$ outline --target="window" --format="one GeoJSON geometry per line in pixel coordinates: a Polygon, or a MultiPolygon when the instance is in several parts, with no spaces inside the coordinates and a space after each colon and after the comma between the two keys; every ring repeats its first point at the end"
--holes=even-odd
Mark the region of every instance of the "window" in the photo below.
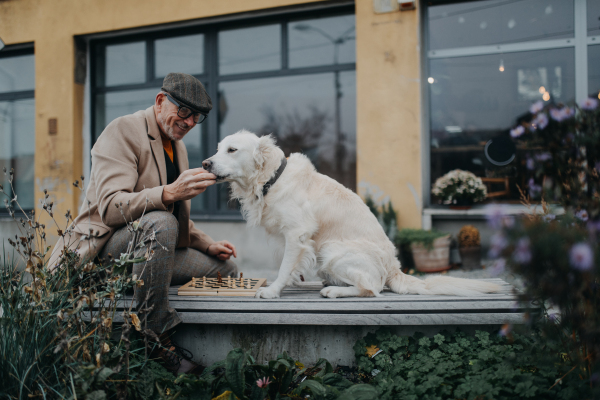
{"type": "Polygon", "coordinates": [[[600,81],[596,67],[600,59],[599,34],[600,0],[522,0],[517,2],[501,0],[487,0],[472,2],[434,5],[427,8],[426,13],[428,52],[427,73],[429,109],[430,167],[430,186],[441,176],[453,169],[468,170],[483,178],[500,178],[499,188],[495,187],[494,179],[487,179],[489,192],[497,194],[492,200],[519,203],[519,188],[527,188],[526,156],[532,151],[520,144],[510,150],[514,157],[505,157],[506,162],[486,156],[486,143],[510,142],[509,131],[523,118],[527,118],[530,104],[541,100],[546,104],[571,103],[591,95],[598,96],[600,81]],[[587,24],[587,34],[579,28],[587,24]],[[509,190],[505,191],[505,183],[509,183],[509,190]]]}
{"type": "MultiPolygon", "coordinates": [[[[35,84],[35,70],[33,49],[11,50],[7,48],[0,52],[0,171],[4,168],[14,170],[13,188],[18,196],[18,201],[23,209],[31,211],[34,207],[34,192],[35,110],[34,92],[35,84]]],[[[7,194],[13,196],[7,176],[0,172],[0,182],[7,194]]],[[[1,212],[5,211],[3,206],[1,212]]]]}
{"type": "MultiPolygon", "coordinates": [[[[186,135],[184,139],[189,154],[190,168],[201,167],[201,162],[212,155],[221,139],[244,128],[260,135],[273,134],[285,153],[302,152],[310,158],[318,170],[354,190],[356,186],[356,129],[355,20],[352,7],[342,7],[318,14],[300,13],[285,17],[251,20],[242,23],[208,25],[152,36],[136,36],[93,42],[92,79],[94,139],[100,134],[106,125],[116,118],[151,106],[167,72],[185,72],[196,76],[205,86],[213,102],[213,109],[205,122],[186,135]]],[[[240,218],[237,204],[228,201],[228,185],[215,185],[192,201],[192,213],[195,218],[219,219],[240,218]]]]}

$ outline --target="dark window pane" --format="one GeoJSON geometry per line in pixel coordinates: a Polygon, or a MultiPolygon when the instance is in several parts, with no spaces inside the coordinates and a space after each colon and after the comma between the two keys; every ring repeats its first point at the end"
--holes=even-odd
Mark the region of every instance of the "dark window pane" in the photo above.
{"type": "Polygon", "coordinates": [[[469,170],[482,177],[509,177],[512,187],[511,199],[518,199],[517,183],[522,189],[524,185],[521,169],[524,149],[517,149],[517,158],[507,166],[500,168],[490,164],[484,156],[484,145],[490,139],[508,137],[509,130],[514,127],[519,118],[527,116],[530,105],[535,101],[549,98],[548,102],[569,102],[574,100],[574,48],[513,53],[507,54],[430,60],[430,71],[431,131],[431,184],[439,177],[453,169],[469,170]],[[505,67],[501,73],[499,66],[505,67]]]}
{"type": "MultiPolygon", "coordinates": [[[[12,167],[15,172],[13,186],[20,206],[24,209],[34,209],[34,183],[35,117],[35,99],[30,99],[16,101],[0,102],[0,171],[5,168],[9,171],[12,167]]],[[[0,182],[7,193],[12,196],[9,182],[6,176],[0,172],[0,182]]]]}
{"type": "Polygon", "coordinates": [[[128,84],[142,83],[146,81],[146,46],[145,42],[136,42],[131,43],[106,46],[105,55],[105,86],[114,86],[128,84]]]}
{"type": "Polygon", "coordinates": [[[14,57],[0,58],[0,93],[21,91],[28,90],[34,90],[35,86],[35,69],[34,54],[14,57]]]}
{"type": "Polygon", "coordinates": [[[195,75],[203,73],[204,34],[196,34],[198,35],[181,36],[172,38],[156,40],[155,45],[155,66],[156,64],[155,74],[158,79],[164,77],[171,72],[180,72],[195,75]]]}
{"type": "Polygon", "coordinates": [[[596,36],[600,35],[600,0],[587,0],[587,24],[588,36],[596,36]]]}
{"type": "Polygon", "coordinates": [[[352,63],[356,62],[355,45],[355,15],[347,15],[327,18],[315,19],[292,22],[288,25],[289,47],[289,64],[290,68],[333,64],[352,63]]]}
{"type": "MultiPolygon", "coordinates": [[[[272,134],[277,138],[277,142],[287,155],[294,152],[301,152],[307,155],[315,165],[318,171],[335,179],[355,191],[356,186],[356,79],[354,71],[289,77],[260,79],[221,83],[219,104],[226,107],[227,113],[220,117],[220,139],[241,129],[247,129],[260,135],[272,134]],[[339,103],[336,104],[336,79],[339,80],[339,103]]],[[[222,194],[220,205],[222,209],[227,208],[223,201],[226,197],[222,194]]]]}
{"type": "Polygon", "coordinates": [[[219,32],[219,73],[222,75],[227,74],[244,73],[279,69],[281,66],[281,27],[278,23],[277,25],[271,25],[224,31],[219,32]]]}
{"type": "Polygon", "coordinates": [[[600,45],[596,45],[592,46],[588,46],[588,91],[591,96],[600,98],[600,45]]]}
{"type": "Polygon", "coordinates": [[[428,11],[429,37],[429,49],[431,50],[532,41],[566,38],[572,38],[574,34],[574,9],[573,0],[526,0],[520,1],[488,0],[430,7],[428,11]]]}

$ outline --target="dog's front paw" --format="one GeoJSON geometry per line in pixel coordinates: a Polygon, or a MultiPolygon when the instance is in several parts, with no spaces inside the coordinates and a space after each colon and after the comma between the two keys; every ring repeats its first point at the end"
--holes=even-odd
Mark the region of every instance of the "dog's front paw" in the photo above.
{"type": "Polygon", "coordinates": [[[280,297],[280,292],[275,289],[271,287],[267,287],[265,288],[259,288],[255,296],[257,298],[271,299],[280,297]]]}
{"type": "Polygon", "coordinates": [[[320,291],[321,296],[329,298],[335,298],[339,297],[339,295],[338,290],[337,292],[338,287],[333,286],[329,286],[324,288],[320,291]]]}

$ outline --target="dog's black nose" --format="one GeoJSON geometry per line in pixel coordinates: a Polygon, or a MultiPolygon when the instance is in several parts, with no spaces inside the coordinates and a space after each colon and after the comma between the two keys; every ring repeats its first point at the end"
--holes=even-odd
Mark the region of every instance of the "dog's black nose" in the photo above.
{"type": "Polygon", "coordinates": [[[212,166],[212,161],[208,160],[204,160],[202,163],[203,168],[208,171],[210,171],[210,169],[212,166]]]}

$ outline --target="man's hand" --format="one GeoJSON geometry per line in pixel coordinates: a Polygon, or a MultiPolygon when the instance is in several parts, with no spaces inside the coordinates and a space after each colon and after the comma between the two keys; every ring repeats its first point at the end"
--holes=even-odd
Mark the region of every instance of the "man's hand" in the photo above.
{"type": "Polygon", "coordinates": [[[216,256],[220,260],[224,261],[229,260],[231,256],[237,257],[237,252],[233,244],[232,244],[227,241],[223,240],[223,241],[216,242],[210,245],[207,250],[207,254],[212,256],[216,256]]]}
{"type": "Polygon", "coordinates": [[[201,168],[196,168],[187,170],[180,174],[176,181],[171,184],[164,186],[163,190],[162,199],[164,205],[168,205],[177,201],[190,199],[204,192],[208,186],[210,186],[216,183],[216,176],[213,174],[208,172],[201,168]]]}

